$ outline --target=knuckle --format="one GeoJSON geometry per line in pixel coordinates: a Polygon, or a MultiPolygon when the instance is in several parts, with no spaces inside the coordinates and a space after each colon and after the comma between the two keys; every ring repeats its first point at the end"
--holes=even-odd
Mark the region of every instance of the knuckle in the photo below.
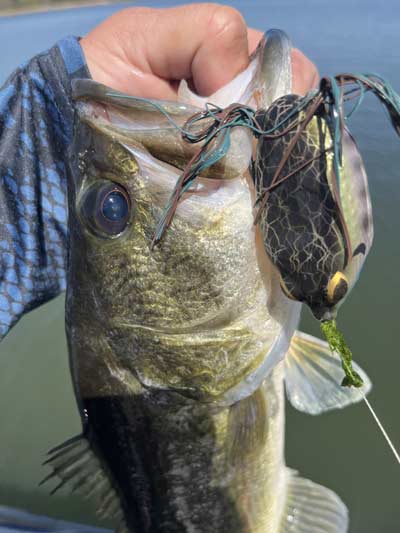
{"type": "Polygon", "coordinates": [[[247,32],[246,24],[243,17],[239,11],[232,7],[228,6],[217,6],[215,9],[210,21],[209,30],[214,36],[219,36],[223,35],[224,38],[229,39],[237,39],[247,32]]]}

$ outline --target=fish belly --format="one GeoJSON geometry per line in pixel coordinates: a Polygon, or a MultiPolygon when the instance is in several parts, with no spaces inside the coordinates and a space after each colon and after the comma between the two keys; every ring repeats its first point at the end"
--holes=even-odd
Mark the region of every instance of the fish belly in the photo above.
{"type": "Polygon", "coordinates": [[[172,392],[148,390],[138,387],[137,394],[86,398],[82,402],[88,416],[89,430],[93,444],[112,477],[121,501],[128,530],[138,532],[235,532],[264,533],[276,531],[281,518],[286,479],[283,452],[284,412],[282,368],[278,366],[253,395],[228,408],[217,408],[194,401],[172,392]]]}

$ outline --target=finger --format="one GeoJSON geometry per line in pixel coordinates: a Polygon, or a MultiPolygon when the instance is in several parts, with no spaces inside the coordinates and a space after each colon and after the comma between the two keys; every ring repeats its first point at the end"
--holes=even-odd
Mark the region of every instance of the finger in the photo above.
{"type": "Polygon", "coordinates": [[[240,13],[231,7],[212,4],[196,4],[167,9],[157,9],[135,8],[125,11],[124,15],[118,19],[118,26],[116,30],[123,40],[120,44],[126,58],[132,67],[137,70],[137,89],[148,94],[148,76],[152,75],[166,81],[192,78],[197,93],[204,95],[209,95],[230,81],[249,64],[249,55],[246,24],[240,13]],[[141,80],[139,73],[144,76],[141,80]]]}
{"type": "Polygon", "coordinates": [[[81,39],[80,43],[91,75],[94,80],[115,89],[132,95],[150,98],[176,99],[176,89],[171,85],[170,80],[160,79],[149,70],[145,72],[135,65],[134,58],[143,56],[143,44],[138,28],[143,26],[146,18],[151,17],[154,10],[141,8],[122,10],[107,19],[101,24],[97,26],[81,39]],[[132,34],[137,34],[139,38],[133,43],[132,34]]]}
{"type": "Polygon", "coordinates": [[[248,44],[249,54],[251,55],[255,50],[264,34],[265,33],[252,28],[248,28],[248,44]]]}
{"type": "Polygon", "coordinates": [[[292,90],[294,94],[304,95],[312,89],[318,87],[319,78],[319,74],[317,69],[313,62],[309,59],[299,50],[294,48],[292,51],[292,90]]]}

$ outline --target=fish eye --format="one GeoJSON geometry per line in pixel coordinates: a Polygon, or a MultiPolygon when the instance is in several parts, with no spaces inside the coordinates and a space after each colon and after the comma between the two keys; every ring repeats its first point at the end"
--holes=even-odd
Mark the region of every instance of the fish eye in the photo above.
{"type": "Polygon", "coordinates": [[[85,192],[81,201],[81,212],[90,229],[101,236],[107,236],[114,237],[120,235],[125,229],[129,223],[131,211],[131,204],[129,196],[127,192],[123,187],[116,183],[104,180],[93,185],[85,192]]]}
{"type": "Polygon", "coordinates": [[[108,193],[103,200],[101,208],[101,214],[105,219],[114,223],[120,221],[125,220],[128,214],[128,202],[126,196],[120,190],[116,189],[108,193]]]}

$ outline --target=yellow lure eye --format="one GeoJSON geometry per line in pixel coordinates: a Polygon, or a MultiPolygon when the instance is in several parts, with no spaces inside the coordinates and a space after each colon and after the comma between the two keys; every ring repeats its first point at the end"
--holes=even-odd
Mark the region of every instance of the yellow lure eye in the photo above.
{"type": "Polygon", "coordinates": [[[327,286],[327,298],[329,303],[333,305],[337,303],[344,297],[348,290],[348,281],[345,275],[342,272],[338,271],[329,279],[327,286]]]}

